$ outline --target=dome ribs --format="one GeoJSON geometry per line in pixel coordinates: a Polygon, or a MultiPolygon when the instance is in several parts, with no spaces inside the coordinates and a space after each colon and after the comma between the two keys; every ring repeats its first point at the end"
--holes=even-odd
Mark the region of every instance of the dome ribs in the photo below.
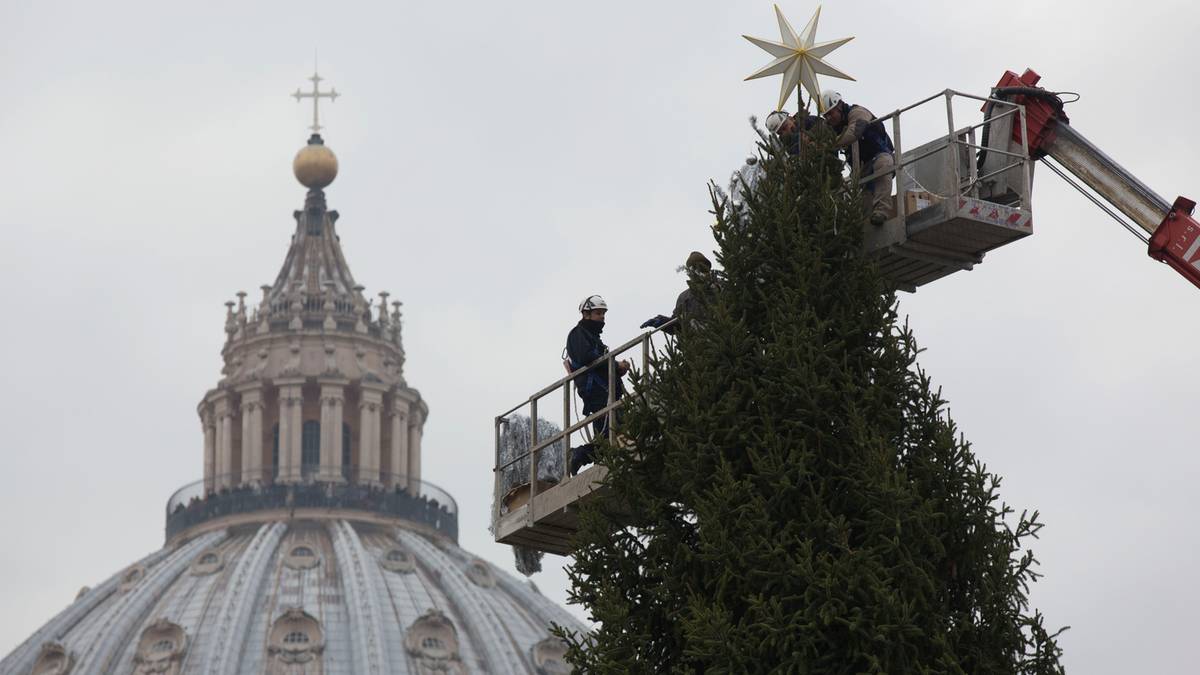
{"type": "Polygon", "coordinates": [[[342,578],[349,614],[351,634],[356,646],[354,652],[355,672],[367,675],[387,675],[392,672],[385,646],[381,610],[378,603],[383,587],[378,566],[367,554],[358,534],[350,524],[343,520],[332,521],[328,526],[333,541],[338,569],[343,571],[342,578]]]}
{"type": "Polygon", "coordinates": [[[157,600],[167,589],[190,565],[194,556],[200,551],[212,546],[226,537],[225,532],[212,532],[195,538],[167,555],[164,561],[147,569],[146,575],[127,593],[119,598],[106,617],[96,617],[103,622],[99,637],[92,641],[89,649],[81,655],[71,675],[100,675],[112,671],[116,666],[115,661],[147,621],[147,615],[157,600]]]}
{"type": "Polygon", "coordinates": [[[287,528],[281,521],[260,526],[250,543],[238,558],[230,577],[223,601],[215,617],[215,633],[210,641],[203,672],[212,675],[238,672],[245,644],[245,637],[248,632],[252,608],[259,595],[265,572],[287,528]]]}

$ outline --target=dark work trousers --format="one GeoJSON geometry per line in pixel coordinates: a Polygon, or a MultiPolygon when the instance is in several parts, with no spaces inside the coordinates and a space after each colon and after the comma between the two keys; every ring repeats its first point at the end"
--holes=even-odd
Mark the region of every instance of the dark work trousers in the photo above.
{"type": "MultiPolygon", "coordinates": [[[[578,472],[579,468],[585,465],[595,463],[595,448],[594,444],[607,435],[608,427],[608,415],[603,415],[592,422],[593,436],[593,442],[582,445],[572,449],[571,471],[572,475],[578,472]]],[[[608,404],[607,392],[602,391],[583,397],[584,403],[582,412],[585,417],[604,408],[608,404]]],[[[619,410],[616,415],[619,421],[619,410]]],[[[618,389],[618,394],[622,393],[618,389]]]]}

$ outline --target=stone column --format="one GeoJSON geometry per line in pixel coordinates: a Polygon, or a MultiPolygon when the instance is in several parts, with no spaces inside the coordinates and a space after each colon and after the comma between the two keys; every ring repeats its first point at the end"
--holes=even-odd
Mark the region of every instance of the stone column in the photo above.
{"type": "Polygon", "coordinates": [[[214,408],[216,438],[214,455],[215,459],[214,471],[216,476],[215,489],[219,490],[228,488],[232,486],[231,477],[233,452],[232,415],[228,393],[221,391],[214,398],[214,408]]]}
{"type": "Polygon", "coordinates": [[[419,494],[419,483],[421,476],[421,444],[423,429],[423,417],[421,411],[413,409],[409,418],[409,446],[407,471],[410,493],[419,494]]]}
{"type": "Polygon", "coordinates": [[[321,431],[319,480],[328,481],[342,481],[343,477],[340,467],[342,459],[342,427],[344,419],[344,388],[347,381],[339,380],[322,380],[320,397],[321,411],[321,431]]]}
{"type": "Polygon", "coordinates": [[[203,432],[204,484],[205,494],[215,492],[215,448],[216,438],[215,421],[213,412],[206,402],[200,404],[200,414],[203,432]]]}
{"type": "Polygon", "coordinates": [[[391,473],[388,478],[388,486],[393,487],[398,484],[403,487],[407,485],[405,477],[407,475],[409,451],[408,440],[408,422],[409,402],[398,394],[393,394],[390,419],[391,427],[391,435],[389,452],[391,473]]]}
{"type": "Polygon", "coordinates": [[[242,466],[241,483],[250,485],[261,484],[264,478],[263,471],[263,449],[262,445],[263,433],[262,423],[263,417],[262,392],[261,385],[256,384],[251,387],[241,389],[242,466]]]}
{"type": "Polygon", "coordinates": [[[284,379],[277,381],[279,405],[279,426],[278,481],[285,483],[301,482],[302,387],[304,379],[284,379]]]}
{"type": "Polygon", "coordinates": [[[360,394],[359,461],[358,480],[374,484],[380,482],[381,448],[382,431],[381,424],[384,388],[364,383],[360,394]]]}

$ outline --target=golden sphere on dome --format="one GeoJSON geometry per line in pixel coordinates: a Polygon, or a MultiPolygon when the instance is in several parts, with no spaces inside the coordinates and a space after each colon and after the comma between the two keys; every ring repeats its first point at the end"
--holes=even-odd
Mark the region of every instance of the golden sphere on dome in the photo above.
{"type": "Polygon", "coordinates": [[[293,165],[294,175],[301,184],[310,189],[321,189],[331,184],[337,175],[338,167],[337,159],[333,152],[325,145],[319,135],[314,134],[305,147],[301,148],[294,158],[293,165]]]}

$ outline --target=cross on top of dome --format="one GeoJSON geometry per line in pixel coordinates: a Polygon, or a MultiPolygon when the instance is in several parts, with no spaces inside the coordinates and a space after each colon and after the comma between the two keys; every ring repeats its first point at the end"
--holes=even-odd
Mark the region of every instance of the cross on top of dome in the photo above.
{"type": "Polygon", "coordinates": [[[312,83],[312,92],[302,92],[299,87],[292,95],[299,103],[305,98],[311,98],[313,101],[313,122],[310,128],[314,134],[319,134],[322,127],[319,123],[319,99],[324,98],[328,98],[332,103],[339,95],[332,86],[328,92],[321,92],[319,89],[319,82],[323,80],[315,70],[313,76],[308,78],[312,83]]]}

